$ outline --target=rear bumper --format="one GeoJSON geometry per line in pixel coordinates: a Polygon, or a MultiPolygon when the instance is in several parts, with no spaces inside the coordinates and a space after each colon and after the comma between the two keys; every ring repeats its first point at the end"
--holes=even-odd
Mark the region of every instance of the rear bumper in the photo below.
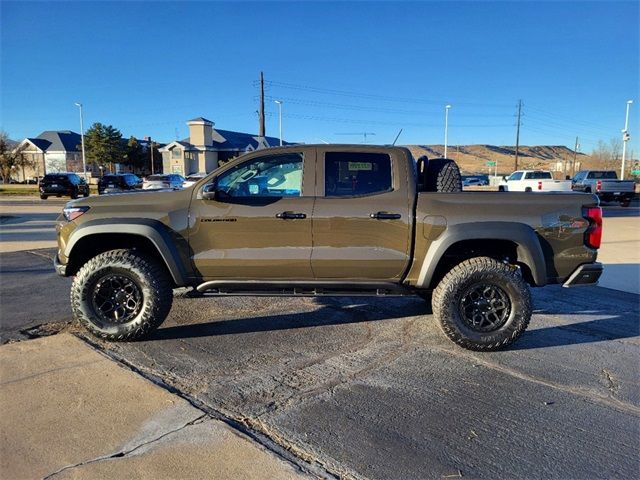
{"type": "Polygon", "coordinates": [[[580,265],[568,278],[562,285],[564,287],[571,287],[592,285],[596,285],[603,271],[603,264],[596,262],[592,263],[580,265]]]}

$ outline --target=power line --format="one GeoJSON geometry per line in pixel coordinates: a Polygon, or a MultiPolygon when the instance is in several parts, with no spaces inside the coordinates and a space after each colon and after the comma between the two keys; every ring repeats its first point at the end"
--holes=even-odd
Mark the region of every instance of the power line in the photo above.
{"type": "MultiPolygon", "coordinates": [[[[403,97],[395,97],[383,95],[357,92],[331,89],[291,83],[274,81],[266,81],[268,85],[285,89],[298,90],[327,95],[343,96],[357,98],[373,99],[393,102],[408,103],[419,103],[441,105],[443,100],[403,97]]],[[[456,101],[456,104],[461,105],[489,106],[500,107],[508,107],[508,104],[502,104],[475,102],[468,102],[456,101]]]]}

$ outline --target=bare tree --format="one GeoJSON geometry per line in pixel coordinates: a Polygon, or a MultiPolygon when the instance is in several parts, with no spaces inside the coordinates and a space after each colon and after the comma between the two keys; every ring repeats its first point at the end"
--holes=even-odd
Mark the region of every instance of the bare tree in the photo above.
{"type": "Polygon", "coordinates": [[[0,174],[5,184],[9,182],[11,177],[12,169],[22,166],[23,168],[23,177],[24,175],[24,167],[29,165],[22,163],[26,161],[23,152],[26,147],[26,145],[16,147],[10,143],[8,136],[5,131],[0,131],[0,174]]]}

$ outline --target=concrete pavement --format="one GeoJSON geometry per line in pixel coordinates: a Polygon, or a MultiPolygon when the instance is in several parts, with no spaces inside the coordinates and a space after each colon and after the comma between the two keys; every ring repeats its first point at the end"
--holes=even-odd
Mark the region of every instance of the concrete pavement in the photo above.
{"type": "Polygon", "coordinates": [[[31,249],[50,248],[56,247],[55,221],[68,199],[56,199],[41,200],[37,197],[19,196],[0,196],[0,252],[12,252],[31,249]]]}
{"type": "Polygon", "coordinates": [[[604,272],[599,282],[600,286],[637,294],[640,294],[640,209],[635,201],[631,207],[604,207],[602,248],[598,252],[598,260],[605,265],[604,272]]]}
{"type": "Polygon", "coordinates": [[[5,345],[0,350],[0,474],[2,478],[15,480],[31,478],[58,479],[86,478],[99,479],[130,478],[161,479],[227,479],[234,478],[257,479],[285,479],[308,478],[300,469],[224,423],[214,419],[185,400],[157,386],[99,353],[80,340],[67,333],[51,337],[5,345]]]}

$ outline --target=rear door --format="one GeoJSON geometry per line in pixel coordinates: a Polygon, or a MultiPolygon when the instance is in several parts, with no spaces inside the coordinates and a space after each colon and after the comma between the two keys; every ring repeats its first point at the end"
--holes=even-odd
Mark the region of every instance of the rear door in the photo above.
{"type": "Polygon", "coordinates": [[[413,177],[407,170],[409,164],[402,150],[348,147],[317,147],[317,193],[313,217],[313,247],[311,265],[316,279],[347,279],[388,280],[400,278],[407,267],[410,257],[410,241],[412,226],[412,207],[416,188],[409,189],[408,179],[413,177]]]}
{"type": "Polygon", "coordinates": [[[217,173],[206,185],[216,185],[216,201],[202,198],[202,188],[195,191],[190,210],[190,223],[189,240],[194,267],[205,280],[222,279],[251,279],[268,280],[289,279],[309,280],[313,278],[311,267],[311,230],[315,185],[315,149],[302,147],[300,150],[288,149],[268,153],[253,154],[245,161],[217,173]]]}

